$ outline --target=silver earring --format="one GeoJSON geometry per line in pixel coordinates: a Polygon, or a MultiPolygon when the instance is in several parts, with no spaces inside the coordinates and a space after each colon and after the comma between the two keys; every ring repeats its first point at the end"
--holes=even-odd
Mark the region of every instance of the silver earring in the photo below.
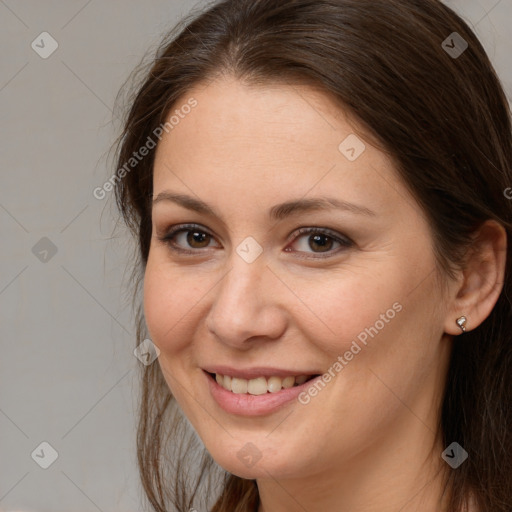
{"type": "Polygon", "coordinates": [[[465,324],[467,320],[465,316],[460,316],[456,321],[457,325],[461,328],[462,332],[465,332],[466,328],[465,329],[465,324]]]}

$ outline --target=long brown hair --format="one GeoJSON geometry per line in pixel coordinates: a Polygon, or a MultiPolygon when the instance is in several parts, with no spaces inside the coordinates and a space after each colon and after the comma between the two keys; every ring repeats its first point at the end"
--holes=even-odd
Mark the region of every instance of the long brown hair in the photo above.
{"type": "MultiPolygon", "coordinates": [[[[503,191],[512,185],[512,141],[510,109],[501,84],[480,42],[465,22],[439,0],[225,0],[211,4],[204,12],[194,13],[166,36],[149,64],[138,68],[139,78],[124,121],[124,128],[117,144],[115,186],[116,206],[138,242],[133,273],[137,314],[137,345],[147,336],[140,300],[140,285],[148,256],[151,234],[151,204],[154,149],[129,170],[125,164],[155,131],[193,86],[228,73],[247,83],[313,84],[335,98],[361,122],[378,147],[391,156],[400,175],[426,213],[432,229],[439,269],[449,276],[461,264],[475,230],[487,219],[493,219],[505,226],[510,245],[512,203],[503,191]]],[[[455,338],[439,424],[446,447],[455,440],[471,454],[465,463],[450,473],[446,481],[451,511],[465,510],[470,492],[481,512],[511,512],[512,506],[512,375],[511,254],[507,251],[504,288],[491,314],[478,328],[455,338]]],[[[206,452],[179,411],[157,364],[143,366],[137,443],[140,474],[145,493],[155,512],[168,511],[171,504],[179,512],[187,512],[199,497],[200,486],[206,485],[207,499],[214,499],[213,512],[248,512],[259,505],[256,481],[246,480],[221,470],[206,452]],[[201,453],[201,460],[193,460],[198,473],[192,475],[187,455],[201,453]]]]}

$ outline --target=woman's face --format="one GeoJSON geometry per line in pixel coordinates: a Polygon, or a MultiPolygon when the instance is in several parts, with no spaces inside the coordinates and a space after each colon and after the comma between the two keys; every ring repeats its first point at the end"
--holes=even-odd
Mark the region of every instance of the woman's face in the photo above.
{"type": "Polygon", "coordinates": [[[161,352],[158,361],[172,393],[214,459],[228,471],[246,478],[272,477],[290,478],[330,472],[388,453],[418,453],[418,443],[431,447],[449,352],[443,329],[447,305],[437,283],[430,228],[418,205],[398,177],[389,158],[354,131],[359,127],[325,95],[306,86],[248,86],[227,78],[192,90],[174,106],[172,127],[158,145],[154,169],[153,233],[144,282],[144,312],[151,339],[161,352]],[[229,377],[220,381],[236,391],[223,389],[208,373],[217,370],[229,377]],[[321,376],[294,388],[292,376],[321,376]],[[171,228],[181,226],[183,230],[170,237],[171,228]],[[194,108],[180,108],[194,102],[194,108]]]}

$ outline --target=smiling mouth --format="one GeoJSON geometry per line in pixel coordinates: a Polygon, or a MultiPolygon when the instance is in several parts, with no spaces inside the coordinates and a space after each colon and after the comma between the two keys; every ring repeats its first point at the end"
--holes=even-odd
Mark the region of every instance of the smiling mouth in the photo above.
{"type": "Polygon", "coordinates": [[[246,379],[233,377],[216,373],[206,372],[209,376],[219,384],[223,388],[235,394],[241,394],[260,395],[268,393],[277,393],[281,390],[299,386],[319,376],[321,374],[309,375],[304,375],[281,377],[275,376],[265,377],[263,376],[252,379],[246,379]]]}

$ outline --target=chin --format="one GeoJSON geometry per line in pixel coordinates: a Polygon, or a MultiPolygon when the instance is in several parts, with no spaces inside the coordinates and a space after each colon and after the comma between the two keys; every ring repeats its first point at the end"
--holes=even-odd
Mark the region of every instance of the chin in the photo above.
{"type": "Polygon", "coordinates": [[[209,452],[217,464],[225,470],[241,478],[250,479],[287,478],[297,477],[299,472],[302,472],[300,466],[291,455],[283,451],[279,451],[275,452],[273,448],[264,448],[260,450],[252,443],[249,441],[240,446],[232,447],[223,449],[217,445],[215,449],[209,452]]]}

